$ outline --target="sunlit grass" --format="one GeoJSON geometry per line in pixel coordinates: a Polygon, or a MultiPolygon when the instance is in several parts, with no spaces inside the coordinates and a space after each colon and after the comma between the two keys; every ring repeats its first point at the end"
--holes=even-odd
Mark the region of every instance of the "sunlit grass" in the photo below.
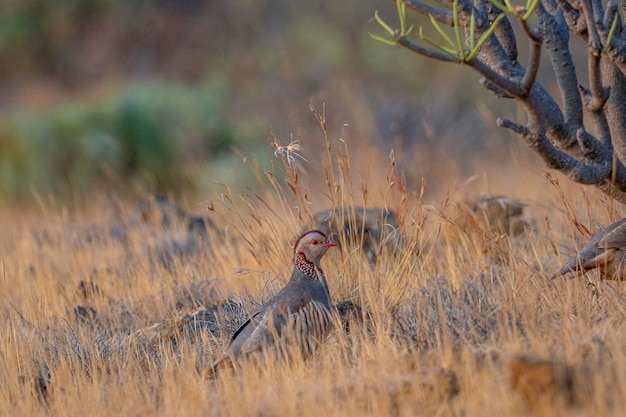
{"type": "MultiPolygon", "coordinates": [[[[553,415],[579,409],[590,415],[617,413],[625,406],[626,345],[623,334],[626,311],[622,284],[599,282],[594,272],[575,280],[546,279],[589,233],[621,216],[618,208],[593,190],[547,178],[532,170],[511,178],[506,187],[495,188],[525,202],[530,231],[512,238],[458,217],[466,189],[445,184],[425,184],[423,189],[409,189],[392,157],[357,148],[327,132],[323,110],[316,110],[324,150],[319,156],[303,145],[295,159],[279,151],[274,170],[257,171],[260,187],[243,191],[233,184],[216,184],[214,195],[194,198],[191,207],[214,222],[199,253],[163,264],[155,254],[161,242],[186,236],[185,224],[132,223],[136,202],[97,199],[84,207],[63,210],[57,202],[40,199],[38,207],[22,211],[2,206],[0,297],[4,324],[0,344],[0,415],[251,415],[395,415],[553,415]],[[349,335],[338,328],[310,360],[248,362],[235,372],[225,371],[215,379],[207,379],[208,364],[221,353],[237,323],[222,322],[217,336],[204,332],[196,337],[181,331],[180,322],[190,313],[231,298],[250,310],[277,292],[290,276],[291,245],[301,230],[312,226],[313,212],[333,207],[352,208],[359,206],[395,209],[408,245],[393,252],[385,245],[373,266],[359,249],[345,245],[328,253],[323,262],[334,302],[351,301],[362,308],[362,315],[351,320],[349,335]],[[518,355],[529,355],[549,362],[537,371],[518,355]],[[128,235],[123,240],[110,232],[114,222],[122,222],[128,235]],[[571,384],[559,382],[559,369],[574,376],[571,384]],[[523,381],[512,389],[515,377],[523,381]]],[[[498,172],[486,166],[484,182],[498,184],[498,172]]],[[[432,161],[432,170],[446,170],[432,161]]]]}

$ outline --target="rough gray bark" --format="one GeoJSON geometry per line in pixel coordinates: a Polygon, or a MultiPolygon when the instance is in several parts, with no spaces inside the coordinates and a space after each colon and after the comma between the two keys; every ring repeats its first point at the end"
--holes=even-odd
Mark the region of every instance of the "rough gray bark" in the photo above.
{"type": "MultiPolygon", "coordinates": [[[[560,171],[576,182],[593,185],[621,203],[626,204],[626,75],[626,33],[622,20],[626,14],[626,0],[621,7],[612,0],[603,7],[602,0],[540,0],[534,12],[537,18],[534,29],[522,17],[525,11],[521,8],[503,18],[492,35],[488,38],[475,58],[463,63],[481,75],[481,84],[498,98],[513,98],[522,105],[528,117],[524,124],[499,118],[497,124],[513,131],[532,149],[543,158],[548,167],[560,171]],[[535,79],[542,47],[546,49],[560,93],[558,101],[535,79]],[[570,50],[571,36],[588,44],[588,79],[583,84],[579,80],[570,50]],[[529,59],[525,66],[518,61],[518,48],[523,46],[513,30],[511,19],[517,19],[530,48],[529,59]],[[617,16],[617,25],[609,43],[610,28],[617,16]]],[[[474,14],[474,35],[477,40],[503,12],[489,0],[458,0],[459,23],[466,35],[470,35],[470,15],[474,14]]],[[[436,8],[419,0],[402,0],[407,8],[425,15],[432,15],[437,21],[449,26],[454,26],[453,0],[434,0],[442,7],[436,8]]],[[[431,49],[409,39],[396,30],[395,41],[406,49],[436,60],[462,63],[459,59],[440,51],[431,49]]]]}

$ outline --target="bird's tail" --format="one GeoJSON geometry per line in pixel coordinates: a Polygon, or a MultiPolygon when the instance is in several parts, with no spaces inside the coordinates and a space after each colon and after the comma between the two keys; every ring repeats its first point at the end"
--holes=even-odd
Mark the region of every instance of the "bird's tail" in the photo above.
{"type": "Polygon", "coordinates": [[[577,272],[582,268],[577,264],[581,261],[577,260],[571,261],[571,260],[567,262],[555,273],[550,277],[551,280],[556,278],[560,276],[564,276],[570,274],[571,274],[570,278],[575,277],[577,272]]]}

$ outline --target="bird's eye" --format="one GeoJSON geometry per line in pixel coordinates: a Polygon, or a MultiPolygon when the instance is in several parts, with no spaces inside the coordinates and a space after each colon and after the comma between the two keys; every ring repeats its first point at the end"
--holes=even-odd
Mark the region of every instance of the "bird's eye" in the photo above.
{"type": "Polygon", "coordinates": [[[318,245],[322,242],[319,241],[321,240],[315,239],[311,241],[311,244],[314,245],[318,245]]]}

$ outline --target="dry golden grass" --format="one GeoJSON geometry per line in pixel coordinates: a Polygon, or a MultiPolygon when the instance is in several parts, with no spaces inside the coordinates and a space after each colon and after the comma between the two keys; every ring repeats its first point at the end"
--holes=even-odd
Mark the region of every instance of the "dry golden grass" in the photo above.
{"type": "Polygon", "coordinates": [[[460,217],[458,208],[466,194],[438,183],[425,192],[444,197],[427,199],[422,189],[411,190],[403,184],[392,161],[370,152],[355,158],[344,143],[326,138],[329,148],[321,162],[305,162],[281,147],[285,182],[259,170],[258,175],[267,185],[254,191],[233,191],[230,184],[218,186],[216,194],[200,206],[215,225],[193,253],[162,258],[175,239],[187,239],[186,225],[175,220],[165,228],[162,221],[132,222],[134,203],[102,198],[70,213],[49,200],[33,210],[2,207],[0,274],[3,326],[0,348],[0,415],[36,415],[145,416],[162,415],[303,416],[338,415],[448,416],[521,415],[619,415],[626,406],[626,302],[623,284],[599,282],[594,272],[576,280],[546,279],[598,225],[607,225],[621,216],[617,208],[595,191],[531,173],[512,177],[493,194],[515,189],[514,197],[524,200],[532,229],[512,238],[460,217]],[[356,249],[345,247],[323,259],[334,302],[351,301],[362,308],[362,320],[351,320],[349,335],[337,329],[319,352],[307,361],[247,363],[237,373],[225,372],[212,381],[205,378],[208,364],[221,352],[238,322],[246,317],[243,311],[222,316],[217,333],[181,331],[192,312],[218,304],[229,297],[249,309],[278,291],[290,274],[290,243],[318,209],[358,206],[394,208],[411,245],[392,256],[386,246],[374,266],[356,249]],[[422,253],[416,258],[412,246],[419,244],[422,253]]]}

